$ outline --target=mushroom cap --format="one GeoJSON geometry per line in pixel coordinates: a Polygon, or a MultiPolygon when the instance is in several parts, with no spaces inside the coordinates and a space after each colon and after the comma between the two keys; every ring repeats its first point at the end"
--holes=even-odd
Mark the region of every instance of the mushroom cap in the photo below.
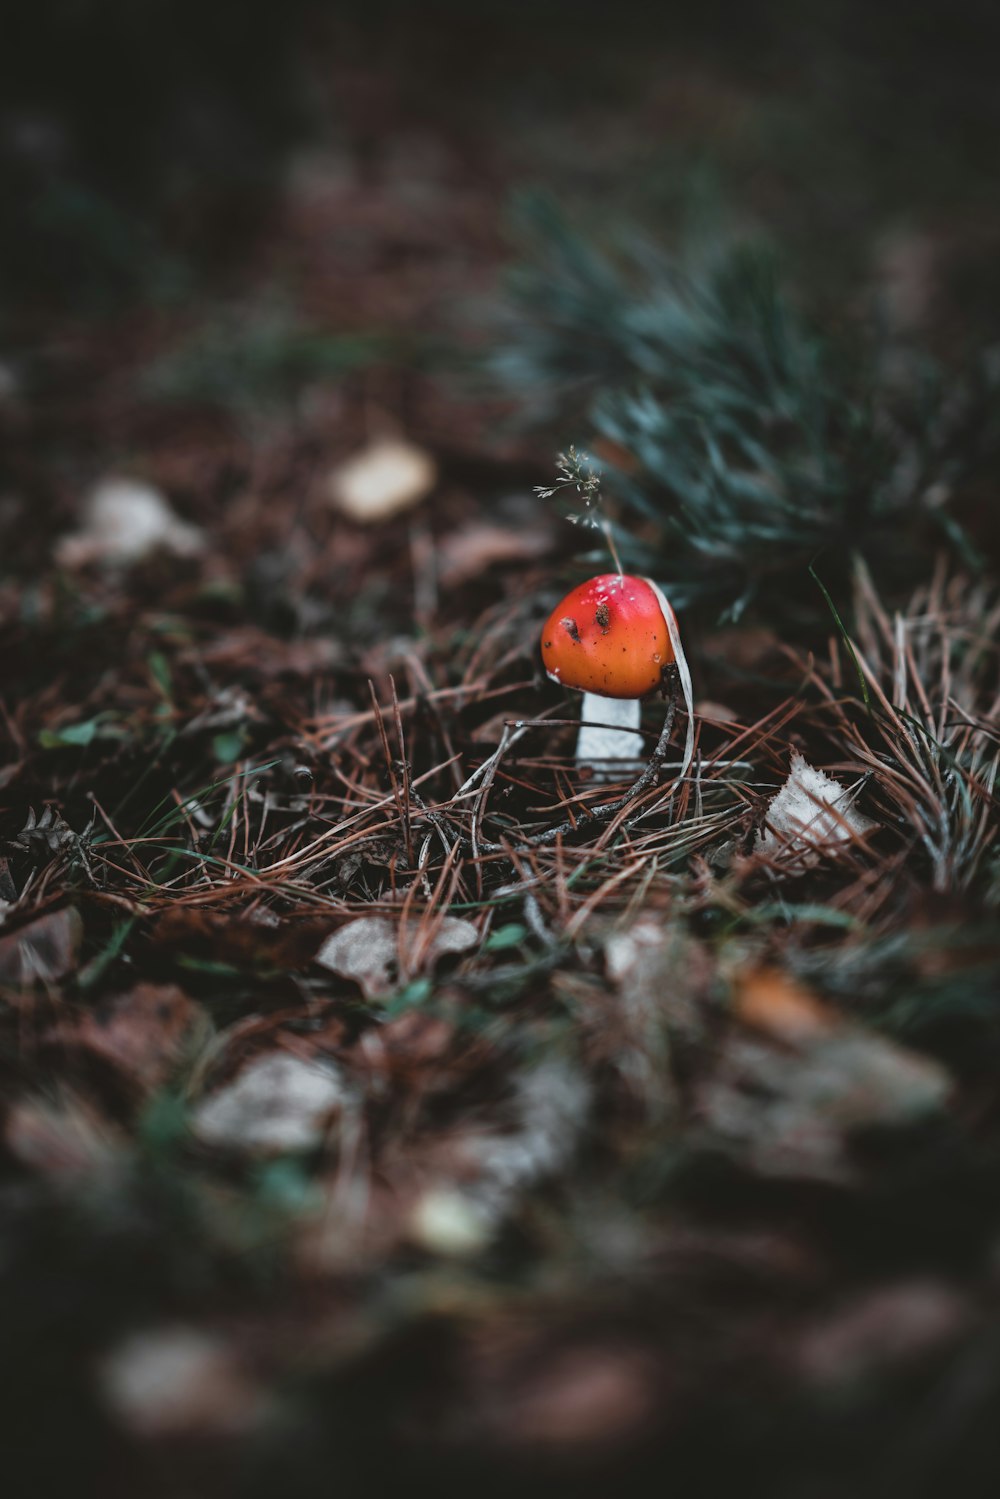
{"type": "Polygon", "coordinates": [[[663,670],[675,660],[659,591],[646,579],[614,573],[597,576],[579,585],[564,597],[547,620],[541,635],[541,655],[548,675],[563,686],[611,698],[640,698],[659,687],[663,670]]]}

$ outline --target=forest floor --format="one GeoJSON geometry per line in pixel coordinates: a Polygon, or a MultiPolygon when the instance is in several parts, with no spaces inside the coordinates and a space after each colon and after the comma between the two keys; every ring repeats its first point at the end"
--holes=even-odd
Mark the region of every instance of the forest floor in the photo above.
{"type": "MultiPolygon", "coordinates": [[[[573,760],[579,703],[543,676],[539,628],[564,591],[587,574],[578,531],[532,492],[551,480],[556,446],[595,438],[564,415],[531,427],[531,392],[501,390],[484,376],[510,253],[503,204],[528,179],[661,230],[681,213],[674,162],[697,153],[724,196],[748,174],[737,218],[777,225],[831,310],[874,291],[947,357],[979,306],[1000,223],[979,191],[978,167],[919,198],[888,148],[855,180],[866,138],[838,140],[821,185],[786,130],[812,84],[804,74],[786,94],[697,55],[673,54],[664,80],[627,48],[605,95],[511,105],[501,131],[471,76],[446,107],[398,96],[349,60],[349,128],[295,154],[265,225],[181,301],[159,292],[98,316],[25,308],[0,389],[5,547],[0,570],[0,1270],[5,1308],[0,1358],[13,1451],[23,1447],[39,1493],[92,1474],[110,1496],[507,1492],[645,1492],[651,1481],[710,1496],[732,1483],[769,1499],[995,1493],[1000,1467],[993,1410],[1000,1390],[1000,1039],[996,775],[998,669],[995,507],[982,484],[958,495],[957,513],[987,563],[977,571],[943,545],[891,595],[863,564],[832,601],[808,580],[798,628],[765,596],[735,625],[704,606],[679,615],[695,685],[695,762],[672,762],[636,804],[593,817],[618,792],[573,760]],[[335,501],[350,457],[404,437],[428,466],[408,505],[389,517],[346,515],[335,501]],[[800,759],[825,773],[836,811],[805,837],[770,809],[800,759]],[[123,502],[112,480],[155,490],[123,502]]],[[[821,90],[809,121],[828,147],[837,116],[821,90]]],[[[663,707],[652,702],[642,721],[652,746],[663,707]]]]}

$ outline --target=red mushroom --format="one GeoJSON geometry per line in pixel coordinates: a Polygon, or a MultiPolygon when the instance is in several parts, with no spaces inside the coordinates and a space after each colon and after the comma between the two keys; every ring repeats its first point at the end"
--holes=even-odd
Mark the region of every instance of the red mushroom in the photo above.
{"type": "MultiPolygon", "coordinates": [[[[584,692],[582,720],[576,759],[584,763],[634,761],[642,755],[643,739],[635,732],[641,719],[640,699],[660,688],[667,668],[677,666],[690,714],[690,680],[673,611],[659,588],[648,579],[614,573],[594,577],[568,593],[548,618],[541,636],[541,655],[548,675],[563,686],[584,692]],[[600,726],[590,726],[587,721],[595,719],[600,726]]],[[[689,724],[689,751],[692,732],[689,724]]]]}

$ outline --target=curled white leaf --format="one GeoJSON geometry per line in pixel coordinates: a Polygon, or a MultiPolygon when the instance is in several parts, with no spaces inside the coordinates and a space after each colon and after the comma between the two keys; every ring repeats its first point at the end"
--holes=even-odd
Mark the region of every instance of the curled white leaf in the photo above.
{"type": "Polygon", "coordinates": [[[792,755],[790,775],[768,805],[764,828],[757,835],[754,852],[775,857],[782,864],[793,863],[797,869],[812,867],[824,856],[834,856],[877,825],[858,812],[854,805],[855,793],[810,765],[800,753],[792,755]]]}

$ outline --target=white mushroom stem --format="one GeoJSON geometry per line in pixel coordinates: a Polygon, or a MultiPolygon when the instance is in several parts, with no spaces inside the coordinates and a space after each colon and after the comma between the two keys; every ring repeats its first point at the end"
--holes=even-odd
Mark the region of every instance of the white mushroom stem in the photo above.
{"type": "Polygon", "coordinates": [[[584,692],[582,703],[581,723],[576,750],[576,764],[593,766],[597,779],[614,779],[633,770],[645,758],[643,736],[636,732],[641,720],[641,702],[637,699],[617,699],[584,692]]]}

